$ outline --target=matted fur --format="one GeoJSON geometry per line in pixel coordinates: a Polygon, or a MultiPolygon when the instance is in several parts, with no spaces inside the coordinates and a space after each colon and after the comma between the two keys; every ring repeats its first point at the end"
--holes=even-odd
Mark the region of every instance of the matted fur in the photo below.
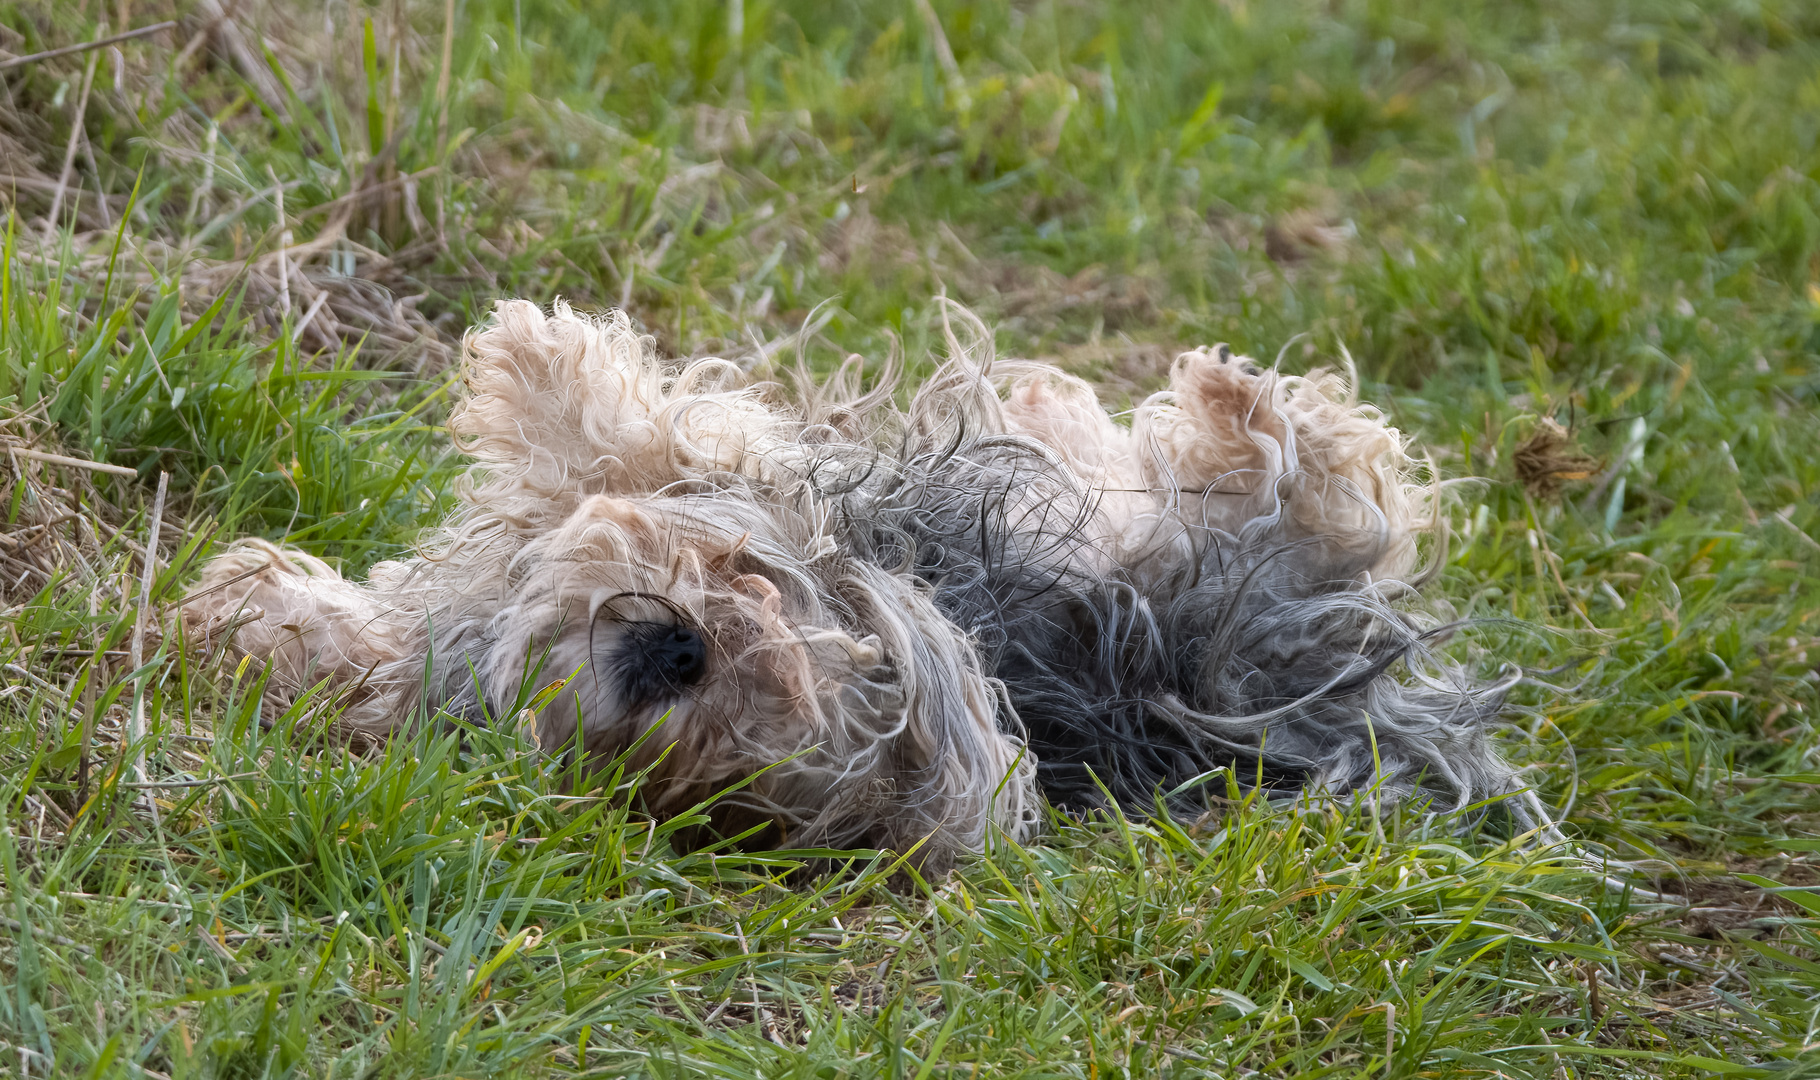
{"type": "MultiPolygon", "coordinates": [[[[947,362],[899,413],[885,384],[863,393],[852,369],[821,385],[753,385],[722,360],[666,366],[620,312],[596,319],[510,300],[466,342],[463,397],[450,418],[451,437],[475,462],[458,489],[463,507],[408,560],[380,565],[360,584],[305,556],[249,540],[211,563],[185,617],[198,632],[239,623],[234,648],[268,659],[274,696],[286,701],[321,681],[347,692],[343,724],[378,735],[444,711],[478,723],[505,722],[531,665],[567,682],[536,720],[541,744],[609,758],[642,741],[634,764],[653,769],[642,796],[652,811],[669,815],[743,782],[716,810],[722,831],[772,822],[761,842],[921,849],[935,866],[982,847],[992,829],[1020,838],[1034,822],[1037,786],[1065,806],[1143,805],[1219,768],[1279,789],[1439,796],[1450,808],[1523,789],[1487,740],[1505,686],[1480,684],[1424,647],[1433,631],[1393,601],[1421,585],[1416,539],[1429,527],[1431,490],[1415,483],[1402,438],[1337,375],[1279,376],[1217,347],[1180,356],[1167,390],[1140,405],[1129,430],[1113,422],[1084,382],[1040,364],[994,361],[985,329],[964,313],[947,362]]],[[[1533,796],[1519,797],[1515,815],[1529,825],[1542,819],[1533,796]]]]}

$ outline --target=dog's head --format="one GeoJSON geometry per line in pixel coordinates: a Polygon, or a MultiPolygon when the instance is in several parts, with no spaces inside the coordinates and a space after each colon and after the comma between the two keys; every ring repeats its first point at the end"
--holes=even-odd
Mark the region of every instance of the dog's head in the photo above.
{"type": "MultiPolygon", "coordinates": [[[[520,696],[527,671],[565,683],[537,716],[538,739],[548,751],[574,747],[599,762],[637,747],[630,764],[651,770],[642,794],[656,812],[671,814],[737,785],[718,805],[720,832],[767,824],[778,830],[766,841],[818,846],[878,845],[903,851],[932,836],[930,858],[979,847],[990,824],[1021,833],[1033,803],[1030,766],[1016,740],[999,730],[997,701],[970,641],[937,612],[924,585],[846,552],[831,535],[830,508],[800,464],[798,420],[741,386],[731,366],[709,361],[667,372],[621,316],[599,322],[513,302],[469,342],[466,398],[451,419],[452,434],[478,461],[463,490],[469,508],[411,577],[432,635],[433,686],[457,708],[499,719],[520,696]]],[[[820,444],[812,458],[825,462],[840,451],[820,444]]]]}

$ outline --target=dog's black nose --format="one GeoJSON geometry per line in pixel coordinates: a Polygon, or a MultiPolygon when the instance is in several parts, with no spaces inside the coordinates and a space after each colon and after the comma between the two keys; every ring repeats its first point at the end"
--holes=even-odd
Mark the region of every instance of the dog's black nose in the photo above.
{"type": "Polygon", "coordinates": [[[664,623],[624,623],[626,634],[611,656],[611,668],[618,683],[622,699],[628,703],[646,703],[670,698],[704,678],[707,666],[707,646],[701,634],[691,627],[664,623]]]}
{"type": "Polygon", "coordinates": [[[706,664],[706,646],[700,635],[693,629],[682,626],[674,626],[652,643],[648,653],[649,660],[659,669],[661,681],[677,688],[694,684],[702,677],[706,664]]]}

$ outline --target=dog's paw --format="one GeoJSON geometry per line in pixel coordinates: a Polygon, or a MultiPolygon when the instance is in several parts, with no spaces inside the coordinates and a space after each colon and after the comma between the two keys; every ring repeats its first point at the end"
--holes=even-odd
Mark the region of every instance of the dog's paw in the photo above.
{"type": "Polygon", "coordinates": [[[1281,438],[1282,426],[1276,412],[1280,399],[1276,374],[1262,368],[1250,358],[1236,353],[1224,343],[1181,354],[1173,365],[1171,382],[1179,405],[1200,424],[1215,430],[1237,432],[1254,430],[1272,440],[1281,438]]]}
{"type": "Polygon", "coordinates": [[[1274,373],[1260,368],[1252,361],[1223,344],[1179,354],[1170,372],[1173,404],[1154,411],[1151,420],[1163,466],[1185,493],[1215,489],[1228,492],[1251,491],[1260,482],[1294,467],[1293,435],[1280,407],[1279,381],[1274,373]]]}
{"type": "Polygon", "coordinates": [[[1246,376],[1261,377],[1264,370],[1251,358],[1233,353],[1229,345],[1223,342],[1199,351],[1210,353],[1220,365],[1236,365],[1246,376]]]}

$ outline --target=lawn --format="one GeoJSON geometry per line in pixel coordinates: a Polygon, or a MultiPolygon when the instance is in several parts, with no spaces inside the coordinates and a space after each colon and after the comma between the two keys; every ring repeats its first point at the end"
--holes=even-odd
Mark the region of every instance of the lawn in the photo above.
{"type": "Polygon", "coordinates": [[[1780,1077],[1820,1076],[1820,8],[1803,0],[1404,0],[663,2],[556,0],[0,0],[0,803],[0,1061],[17,1075],[71,1077],[1019,1076],[1780,1077]],[[1052,815],[1041,834],[925,880],[888,855],[675,853],[670,833],[611,797],[637,777],[577,796],[513,734],[417,735],[362,753],[319,738],[326,710],[261,711],[259,676],[169,622],[200,558],[241,534],[282,538],[357,570],[402,549],[446,507],[457,468],[442,432],[462,333],[501,295],[627,309],[669,354],[833,367],[850,353],[928,370],[945,293],[989,320],[1002,353],[1049,358],[1096,381],[1114,407],[1158,389],[1176,350],[1222,341],[1295,372],[1352,356],[1368,391],[1453,482],[1452,543],[1430,604],[1470,623],[1457,656],[1524,675],[1502,736],[1577,849],[1402,810],[1271,805],[1232,789],[1201,821],[1052,815]],[[9,61],[168,20],[176,25],[87,51],[9,61]]]}

